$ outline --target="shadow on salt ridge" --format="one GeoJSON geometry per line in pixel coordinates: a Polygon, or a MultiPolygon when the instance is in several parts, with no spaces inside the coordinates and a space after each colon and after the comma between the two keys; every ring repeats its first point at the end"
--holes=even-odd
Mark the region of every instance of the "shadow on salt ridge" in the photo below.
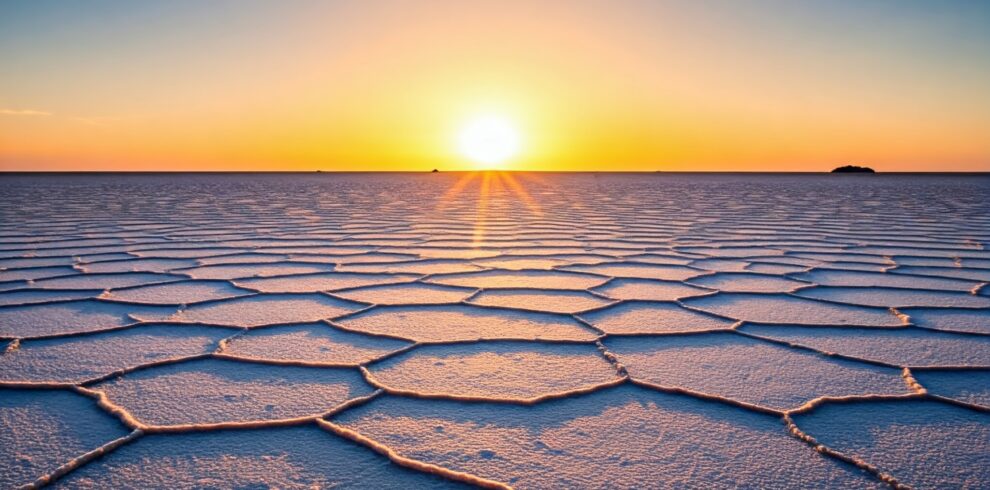
{"type": "Polygon", "coordinates": [[[710,296],[684,299],[686,305],[727,317],[750,322],[780,324],[837,325],[846,324],[851,325],[897,327],[903,326],[902,321],[889,310],[879,308],[836,304],[786,295],[751,293],[718,293],[710,296]]]}
{"type": "Polygon", "coordinates": [[[104,299],[133,303],[168,305],[178,305],[232,298],[252,293],[236,287],[225,281],[210,281],[188,280],[188,281],[169,283],[112,290],[101,296],[104,299]]]}
{"type": "Polygon", "coordinates": [[[616,279],[593,289],[597,293],[620,300],[668,301],[674,301],[682,298],[713,293],[714,291],[689,285],[679,282],[660,281],[649,279],[616,279]]]}
{"type": "Polygon", "coordinates": [[[409,273],[422,275],[471,272],[483,270],[482,268],[469,262],[455,259],[429,259],[406,262],[388,263],[343,264],[338,267],[339,271],[375,273],[409,273]]]}
{"type": "Polygon", "coordinates": [[[990,412],[990,369],[983,370],[916,370],[912,371],[914,378],[927,389],[930,394],[938,395],[964,402],[983,406],[990,412]]]}
{"type": "Polygon", "coordinates": [[[372,304],[386,305],[458,303],[474,293],[476,289],[425,283],[402,284],[364,287],[333,293],[337,296],[356,301],[372,304]]]}
{"type": "Polygon", "coordinates": [[[703,335],[623,338],[613,337],[605,340],[606,345],[632,377],[666,387],[679,387],[779,410],[794,409],[817,397],[874,394],[910,394],[899,369],[884,368],[836,359],[828,359],[820,355],[768,343],[727,332],[703,335]]]}
{"type": "Polygon", "coordinates": [[[482,403],[473,404],[386,396],[335,416],[332,421],[354,430],[409,457],[524,488],[631,488],[643,486],[644,482],[673,487],[684,482],[715,482],[728,487],[768,487],[784,482],[799,486],[834,487],[880,487],[859,471],[822,457],[803,443],[785,433],[779,418],[692,398],[623,386],[525,407],[482,403]]]}
{"type": "Polygon", "coordinates": [[[206,303],[197,304],[170,314],[153,316],[144,314],[134,315],[145,321],[167,321],[197,323],[243,327],[252,327],[273,324],[312,322],[332,318],[361,309],[365,305],[333,298],[320,294],[266,294],[239,298],[235,298],[206,303]]]}
{"type": "Polygon", "coordinates": [[[14,306],[0,308],[0,336],[29,338],[34,337],[97,331],[125,326],[136,322],[128,315],[166,315],[175,309],[170,308],[113,304],[90,300],[81,300],[61,303],[14,306]]]}
{"type": "Polygon", "coordinates": [[[37,304],[66,301],[81,299],[94,298],[101,294],[102,290],[94,290],[90,291],[80,290],[75,290],[55,291],[35,289],[26,289],[0,293],[0,306],[11,306],[37,304]]]}
{"type": "Polygon", "coordinates": [[[920,327],[937,330],[990,334],[990,311],[984,310],[960,310],[938,309],[906,309],[901,312],[909,316],[911,323],[920,327]]]}
{"type": "Polygon", "coordinates": [[[465,488],[435,476],[404,469],[367,449],[311,426],[301,427],[159,435],[147,435],[72,473],[55,485],[67,488],[89,487],[100,488],[201,488],[205,486],[216,486],[232,488],[274,488],[300,490],[337,487],[350,488],[465,488]]]}
{"type": "Polygon", "coordinates": [[[123,369],[163,360],[211,352],[219,341],[231,333],[228,329],[196,326],[171,326],[149,325],[129,329],[68,338],[29,340],[22,341],[18,349],[0,356],[0,381],[51,382],[78,383],[123,369]]]}
{"type": "Polygon", "coordinates": [[[899,482],[917,488],[990,488],[990,414],[929,400],[903,400],[899,401],[868,401],[853,403],[828,403],[808,413],[794,416],[794,420],[800,429],[830,448],[863,460],[894,476],[899,482]]]}
{"type": "Polygon", "coordinates": [[[81,455],[127,434],[128,430],[115,419],[98,408],[92,399],[69,391],[0,389],[0,469],[0,488],[16,488],[32,483],[41,476],[52,472],[60,466],[81,455]]]}
{"type": "Polygon", "coordinates": [[[616,370],[598,351],[595,345],[521,343],[517,342],[487,342],[478,344],[438,345],[422,346],[373,366],[370,369],[376,379],[391,389],[410,392],[423,396],[477,397],[510,400],[526,400],[581,389],[619,380],[616,370]]]}
{"type": "Polygon", "coordinates": [[[247,288],[262,292],[291,293],[330,291],[366,286],[407,282],[415,281],[420,276],[412,274],[373,274],[338,272],[266,278],[255,278],[235,280],[234,284],[240,287],[247,288]]]}
{"type": "Polygon", "coordinates": [[[320,414],[352,398],[369,394],[373,390],[364,381],[357,370],[342,368],[275,366],[218,359],[205,359],[144,369],[92,386],[97,390],[104,392],[112,403],[123,407],[140,422],[150,425],[176,425],[283,419],[320,414]]]}
{"type": "Polygon", "coordinates": [[[131,272],[133,273],[112,273],[82,274],[39,280],[34,282],[34,287],[49,289],[74,290],[101,290],[170,282],[185,280],[187,277],[167,274],[131,272]]]}
{"type": "Polygon", "coordinates": [[[462,305],[441,306],[432,305],[427,306],[384,306],[341,319],[336,322],[346,329],[373,334],[399,337],[422,342],[466,341],[484,339],[534,339],[573,341],[594,341],[598,335],[569,316],[462,305]]]}
{"type": "Polygon", "coordinates": [[[593,275],[561,271],[493,271],[432,276],[426,280],[432,283],[475,288],[528,288],[581,290],[596,286],[605,282],[607,278],[593,275]]]}
{"type": "Polygon", "coordinates": [[[701,332],[716,329],[729,329],[735,322],[686,309],[675,304],[638,301],[628,302],[582,314],[581,318],[609,334],[643,334],[701,332]]]}
{"type": "Polygon", "coordinates": [[[704,271],[685,266],[675,265],[626,263],[619,262],[617,263],[606,263],[602,264],[567,266],[560,269],[565,270],[590,273],[616,277],[622,277],[680,281],[704,274],[704,271]]]}
{"type": "Polygon", "coordinates": [[[903,308],[917,307],[968,308],[985,308],[990,307],[990,298],[978,296],[962,292],[954,292],[892,288],[866,287],[845,287],[817,286],[794,292],[797,296],[858,305],[869,306],[903,308]]]}
{"type": "Polygon", "coordinates": [[[254,277],[264,277],[324,272],[328,272],[333,268],[331,265],[283,262],[282,263],[260,264],[236,264],[216,265],[174,270],[175,273],[181,273],[195,279],[220,279],[227,280],[254,277]]]}
{"type": "Polygon", "coordinates": [[[693,278],[686,282],[690,284],[726,292],[787,292],[799,287],[811,285],[809,283],[772,275],[767,275],[744,272],[720,272],[715,274],[693,278]]]}
{"type": "Polygon", "coordinates": [[[523,309],[556,313],[574,313],[608,305],[613,302],[583,291],[528,289],[500,289],[484,291],[471,298],[470,302],[478,305],[523,309]]]}
{"type": "Polygon", "coordinates": [[[813,326],[772,326],[747,324],[740,327],[740,331],[780,341],[792,343],[827,352],[899,366],[990,366],[990,337],[959,334],[914,328],[890,329],[813,326]]]}
{"type": "Polygon", "coordinates": [[[874,272],[849,271],[828,269],[829,270],[815,270],[805,273],[796,274],[792,277],[825,286],[845,286],[923,289],[968,292],[978,284],[974,281],[920,276],[913,276],[874,272]]]}
{"type": "Polygon", "coordinates": [[[324,323],[279,326],[250,331],[233,339],[228,343],[224,353],[248,358],[347,365],[358,365],[405,347],[412,343],[406,341],[370,336],[337,330],[324,323]]]}

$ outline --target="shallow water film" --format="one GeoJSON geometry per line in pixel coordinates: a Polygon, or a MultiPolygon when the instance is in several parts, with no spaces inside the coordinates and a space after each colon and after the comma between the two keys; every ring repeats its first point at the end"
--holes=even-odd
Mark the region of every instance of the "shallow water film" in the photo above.
{"type": "Polygon", "coordinates": [[[990,178],[979,175],[537,174],[492,172],[416,174],[3,175],[0,199],[0,487],[135,488],[405,488],[475,486],[491,488],[989,488],[990,469],[990,178]]]}

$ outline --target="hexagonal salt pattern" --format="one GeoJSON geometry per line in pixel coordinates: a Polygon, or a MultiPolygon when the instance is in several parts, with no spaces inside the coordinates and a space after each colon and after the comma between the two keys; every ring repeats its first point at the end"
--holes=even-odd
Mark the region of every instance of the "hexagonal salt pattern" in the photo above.
{"type": "Polygon", "coordinates": [[[0,469],[0,488],[15,488],[33,483],[42,476],[50,474],[71,460],[125,435],[130,432],[114,418],[97,407],[95,401],[85,396],[65,391],[39,390],[16,390],[0,389],[0,469]]]}
{"type": "Polygon", "coordinates": [[[648,302],[628,302],[580,315],[591,324],[609,334],[650,334],[698,332],[729,328],[733,325],[733,321],[686,309],[676,304],[648,302]]]}
{"type": "Polygon", "coordinates": [[[607,278],[592,275],[551,271],[504,271],[494,270],[480,272],[432,276],[427,280],[432,283],[475,288],[532,288],[555,289],[585,289],[604,283],[607,278]]]}
{"type": "Polygon", "coordinates": [[[470,302],[478,305],[502,307],[560,313],[574,313],[604,306],[613,302],[587,292],[562,290],[560,291],[535,289],[531,290],[520,289],[518,290],[497,290],[485,291],[471,298],[470,302]]]}
{"type": "Polygon", "coordinates": [[[435,342],[489,339],[531,339],[588,341],[596,338],[597,334],[569,316],[462,305],[448,306],[401,306],[381,307],[336,321],[346,329],[370,334],[390,336],[424,342],[435,342]]]}
{"type": "Polygon", "coordinates": [[[159,316],[139,315],[140,319],[148,321],[167,321],[248,327],[276,324],[323,320],[340,316],[361,309],[362,305],[317,294],[285,294],[283,295],[260,295],[194,305],[180,310],[170,315],[159,316]]]}
{"type": "Polygon", "coordinates": [[[899,370],[835,359],[730,333],[713,333],[708,335],[671,336],[651,338],[619,337],[606,340],[606,345],[633,378],[664,386],[672,386],[779,410],[794,409],[818,397],[877,394],[906,394],[910,392],[899,370]]]}
{"type": "Polygon", "coordinates": [[[170,359],[174,359],[212,352],[220,340],[233,334],[229,329],[196,326],[148,325],[129,329],[95,333],[91,335],[21,341],[18,347],[0,356],[0,381],[17,382],[78,383],[128,368],[170,359]]]}
{"type": "Polygon", "coordinates": [[[990,336],[965,335],[913,328],[901,329],[868,329],[841,327],[814,327],[745,325],[739,330],[766,338],[799,345],[825,352],[898,366],[919,367],[990,367],[990,336]]]}
{"type": "Polygon", "coordinates": [[[150,316],[163,315],[169,309],[118,305],[101,302],[84,300],[80,301],[25,305],[0,308],[0,336],[25,338],[82,333],[117,328],[137,322],[137,315],[146,315],[150,316]]]}
{"type": "Polygon", "coordinates": [[[778,418],[684,396],[652,392],[630,386],[603,390],[592,394],[526,406],[480,403],[464,404],[455,402],[387,397],[343,413],[331,420],[395,450],[403,456],[502,482],[518,488],[630,488],[645,484],[674,488],[714,482],[727,487],[778,487],[782,481],[797,486],[850,487],[880,487],[866,475],[847,465],[826,459],[786,433],[778,418]]]}
{"type": "Polygon", "coordinates": [[[740,320],[761,323],[782,323],[816,325],[843,325],[886,326],[893,327],[903,325],[899,318],[886,309],[818,302],[813,300],[787,295],[754,294],[746,293],[720,293],[715,295],[683,300],[685,304],[705,311],[740,320]]]}
{"type": "Polygon", "coordinates": [[[211,487],[250,488],[272,488],[302,490],[318,488],[456,488],[460,486],[436,476],[402,468],[364,448],[314,427],[293,427],[251,430],[221,431],[146,436],[76,471],[57,486],[65,488],[196,488],[211,487]]]}
{"type": "Polygon", "coordinates": [[[942,370],[927,370],[913,369],[915,379],[932,394],[975,405],[981,406],[990,412],[990,369],[942,370]]]}
{"type": "Polygon", "coordinates": [[[948,331],[967,332],[981,334],[990,334],[990,309],[954,310],[938,308],[940,309],[905,309],[901,312],[908,315],[912,324],[925,328],[948,331]]]}
{"type": "Polygon", "coordinates": [[[808,283],[773,275],[749,273],[722,272],[715,274],[698,277],[688,280],[690,284],[728,292],[788,292],[800,287],[810,285],[808,283]]]}
{"type": "Polygon", "coordinates": [[[405,354],[374,365],[370,369],[375,378],[391,390],[415,393],[419,396],[504,399],[534,399],[592,387],[620,379],[615,368],[598,351],[595,345],[544,344],[525,342],[487,342],[459,345],[439,345],[422,347],[405,354]]]}
{"type": "Polygon", "coordinates": [[[871,288],[821,287],[816,286],[798,291],[796,295],[803,297],[857,305],[901,308],[920,307],[935,307],[990,308],[990,297],[984,297],[962,292],[952,292],[870,287],[871,288]]]}
{"type": "Polygon", "coordinates": [[[457,303],[463,301],[476,292],[474,288],[466,288],[417,282],[415,283],[362,287],[345,291],[336,292],[335,295],[343,298],[366,303],[380,305],[438,304],[443,303],[457,303]]]}
{"type": "Polygon", "coordinates": [[[120,289],[119,288],[101,295],[105,299],[115,301],[146,304],[177,305],[193,304],[199,302],[221,300],[249,294],[252,292],[235,287],[225,281],[185,281],[120,289]]]}
{"type": "Polygon", "coordinates": [[[715,291],[678,282],[641,279],[632,279],[626,278],[612,280],[606,284],[593,289],[596,293],[618,300],[639,300],[672,301],[688,297],[709,294],[715,291]]]}
{"type": "Polygon", "coordinates": [[[870,464],[904,484],[916,488],[985,488],[990,486],[990,413],[978,411],[929,400],[906,400],[902,401],[865,401],[857,403],[826,404],[805,415],[798,415],[793,419],[799,428],[825,446],[870,464]]]}
{"type": "Polygon", "coordinates": [[[290,419],[323,413],[353,398],[366,395],[371,391],[356,371],[351,369],[314,367],[274,366],[215,359],[209,359],[154,367],[138,371],[95,385],[95,389],[105,393],[111,403],[124,408],[142,424],[157,426],[197,424],[210,424],[248,420],[290,419]]]}
{"type": "Polygon", "coordinates": [[[242,335],[234,337],[226,345],[223,352],[230,355],[252,359],[333,365],[348,365],[357,366],[408,346],[411,342],[387,338],[370,336],[337,330],[324,323],[288,325],[253,330],[242,335]]]}
{"type": "Polygon", "coordinates": [[[0,189],[0,460],[0,488],[47,481],[66,487],[444,487],[459,482],[516,487],[872,487],[895,481],[919,487],[987,487],[987,373],[990,367],[990,182],[985,176],[872,176],[868,179],[775,175],[440,173],[432,174],[356,174],[52,176],[6,175],[0,189]]]}
{"type": "Polygon", "coordinates": [[[411,282],[420,276],[405,274],[369,274],[336,272],[338,273],[330,273],[281,277],[235,280],[234,284],[244,288],[251,289],[261,292],[270,292],[293,293],[331,291],[366,286],[405,282],[411,282]]]}

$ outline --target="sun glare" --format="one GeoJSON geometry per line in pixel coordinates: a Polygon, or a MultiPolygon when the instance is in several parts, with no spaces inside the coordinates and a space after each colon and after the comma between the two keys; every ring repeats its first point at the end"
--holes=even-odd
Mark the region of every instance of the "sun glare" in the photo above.
{"type": "Polygon", "coordinates": [[[458,148],[461,154],[482,168],[490,169],[495,168],[517,154],[520,148],[520,134],[511,120],[501,116],[484,116],[473,119],[463,126],[458,135],[458,148]]]}

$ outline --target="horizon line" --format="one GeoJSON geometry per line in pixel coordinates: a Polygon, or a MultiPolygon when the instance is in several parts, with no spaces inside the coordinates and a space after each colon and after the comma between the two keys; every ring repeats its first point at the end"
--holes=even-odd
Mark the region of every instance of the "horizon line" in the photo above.
{"type": "MultiPolygon", "coordinates": [[[[500,169],[455,169],[453,170],[292,170],[0,170],[0,175],[29,174],[41,175],[50,174],[412,174],[494,172],[525,173],[595,174],[605,173],[610,174],[831,174],[836,172],[828,171],[783,171],[761,170],[728,170],[724,171],[688,170],[540,170],[500,169]]],[[[983,171],[875,171],[872,175],[881,174],[940,174],[977,175],[990,174],[990,170],[983,171]]]]}

